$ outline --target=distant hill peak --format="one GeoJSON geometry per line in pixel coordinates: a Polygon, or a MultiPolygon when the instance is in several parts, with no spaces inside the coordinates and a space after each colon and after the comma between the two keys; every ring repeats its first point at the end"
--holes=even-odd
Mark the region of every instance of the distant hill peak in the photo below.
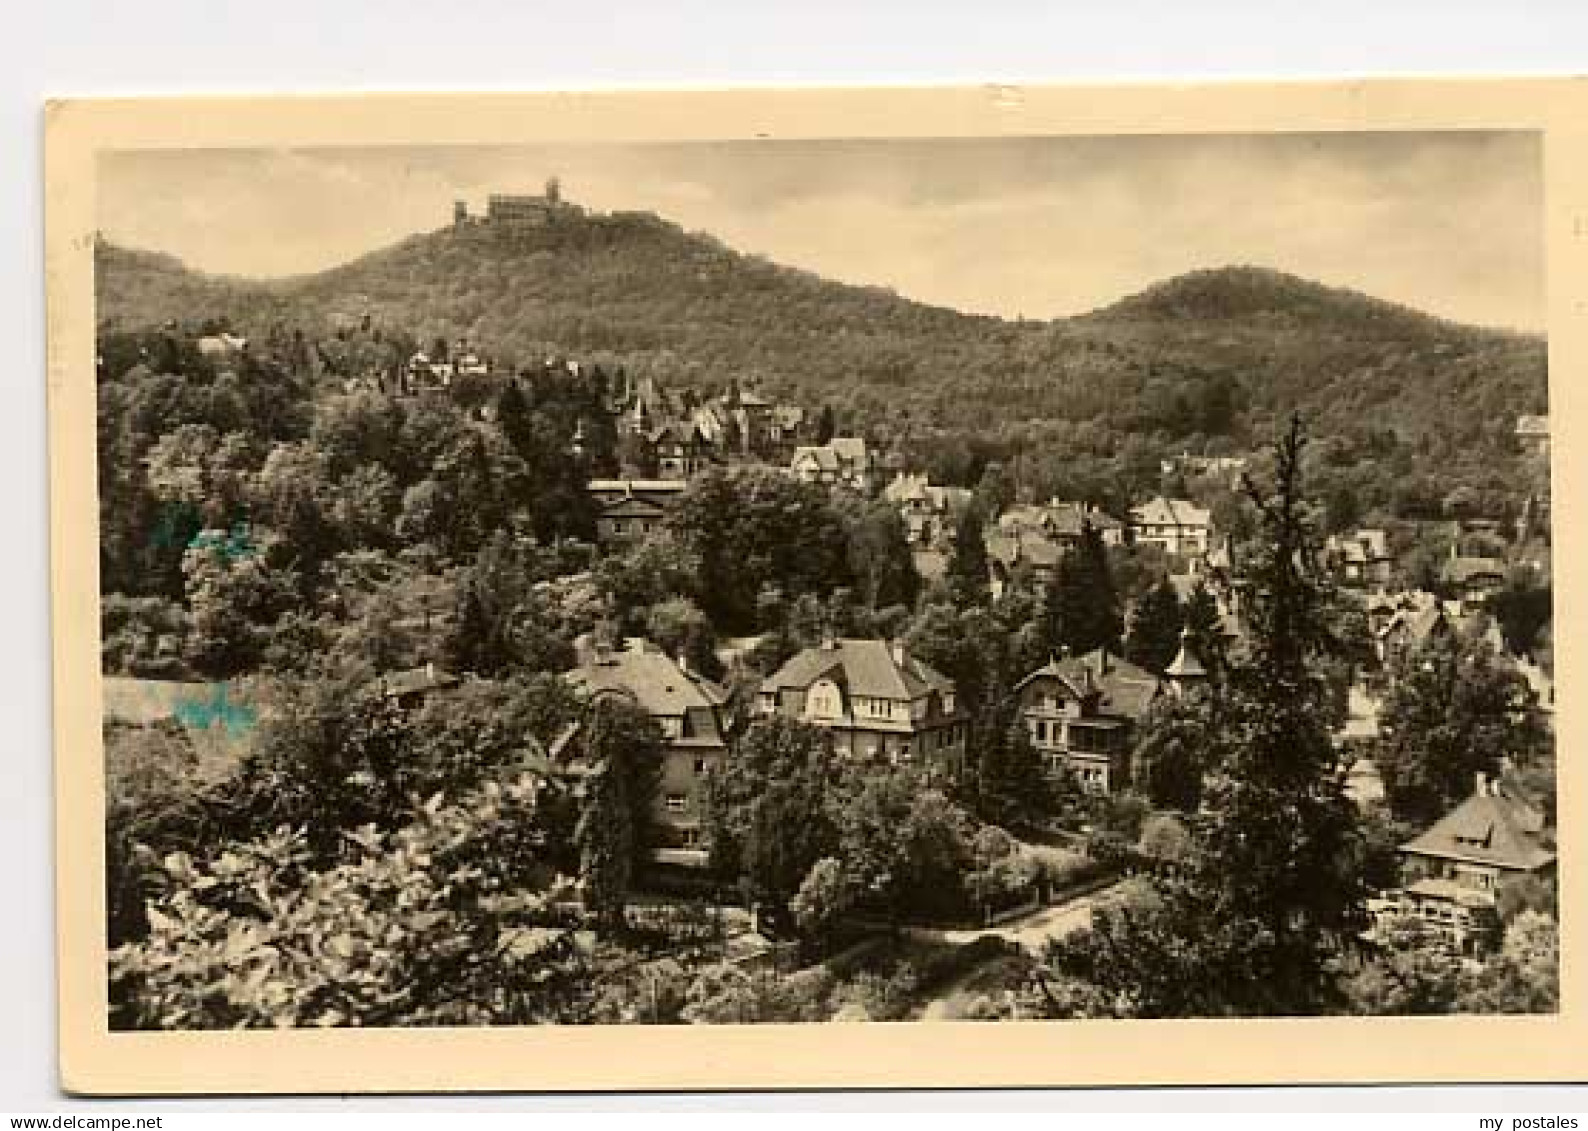
{"type": "Polygon", "coordinates": [[[1190,272],[1162,281],[1085,317],[1101,319],[1131,319],[1138,318],[1214,320],[1237,319],[1267,314],[1374,320],[1389,318],[1411,321],[1430,327],[1441,323],[1436,317],[1346,288],[1335,287],[1267,267],[1248,265],[1233,265],[1190,272]]]}

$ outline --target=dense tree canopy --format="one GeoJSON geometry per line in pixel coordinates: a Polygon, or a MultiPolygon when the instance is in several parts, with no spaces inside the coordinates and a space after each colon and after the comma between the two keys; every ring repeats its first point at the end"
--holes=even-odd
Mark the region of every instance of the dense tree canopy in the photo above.
{"type": "Polygon", "coordinates": [[[1382,718],[1383,733],[1379,758],[1389,800],[1397,815],[1415,824],[1428,824],[1471,793],[1478,773],[1497,779],[1505,768],[1535,764],[1548,759],[1549,739],[1527,681],[1502,657],[1497,656],[1485,642],[1465,640],[1457,633],[1432,634],[1424,645],[1407,656],[1403,670],[1387,696],[1382,718]]]}

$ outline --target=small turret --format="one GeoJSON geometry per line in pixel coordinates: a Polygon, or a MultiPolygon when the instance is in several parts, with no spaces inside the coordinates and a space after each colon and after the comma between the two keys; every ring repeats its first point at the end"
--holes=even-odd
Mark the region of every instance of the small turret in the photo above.
{"type": "Polygon", "coordinates": [[[1205,668],[1196,655],[1191,643],[1191,636],[1189,627],[1182,628],[1179,652],[1165,671],[1165,675],[1178,693],[1194,686],[1199,686],[1206,682],[1208,674],[1205,668]]]}

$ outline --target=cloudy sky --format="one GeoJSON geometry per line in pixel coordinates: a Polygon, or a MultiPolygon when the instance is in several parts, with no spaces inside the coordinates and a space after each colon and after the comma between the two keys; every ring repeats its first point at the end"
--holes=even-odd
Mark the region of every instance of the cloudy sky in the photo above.
{"type": "Polygon", "coordinates": [[[1536,134],[1462,133],[1055,138],[877,142],[756,142],[538,147],[461,147],[123,152],[101,159],[100,229],[118,243],[172,253],[202,271],[276,277],[326,268],[412,233],[446,225],[454,198],[481,210],[487,193],[537,191],[548,175],[559,175],[567,198],[598,210],[649,209],[688,228],[710,231],[733,247],[849,282],[885,285],[913,298],[970,311],[1041,318],[1084,312],[1182,271],[1231,264],[1263,265],[1354,288],[1462,321],[1531,330],[1543,328],[1542,150],[1536,134]]]}

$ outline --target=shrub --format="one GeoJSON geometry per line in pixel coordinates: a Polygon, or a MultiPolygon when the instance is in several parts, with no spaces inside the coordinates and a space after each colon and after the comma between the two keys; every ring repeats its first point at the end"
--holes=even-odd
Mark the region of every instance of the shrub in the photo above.
{"type": "Polygon", "coordinates": [[[1105,863],[1078,852],[1055,846],[1025,846],[1022,854],[1034,863],[1035,870],[1034,883],[1051,897],[1055,894],[1077,886],[1104,874],[1108,869],[1105,863]]]}
{"type": "Polygon", "coordinates": [[[143,727],[108,723],[105,728],[106,780],[106,876],[108,945],[113,947],[126,940],[142,937],[147,929],[144,907],[146,898],[158,892],[163,881],[156,863],[160,856],[176,850],[200,851],[216,837],[216,807],[209,792],[223,779],[229,763],[202,757],[188,733],[172,719],[143,727]]]}
{"type": "Polygon", "coordinates": [[[533,817],[538,782],[528,774],[504,786],[493,783],[449,806],[438,795],[423,807],[418,819],[388,834],[369,826],[344,836],[344,862],[321,868],[302,834],[285,828],[202,861],[174,852],[161,863],[170,891],[148,907],[148,937],[119,947],[109,954],[113,1028],[189,1029],[352,1025],[502,1024],[583,1020],[588,1014],[589,977],[573,931],[549,924],[552,878],[541,866],[533,817]]]}
{"type": "Polygon", "coordinates": [[[908,962],[902,962],[885,972],[863,971],[840,990],[840,1000],[864,1012],[865,1018],[872,1021],[896,1021],[908,1018],[918,1002],[922,979],[920,972],[908,962]]]}
{"type": "Polygon", "coordinates": [[[703,969],[689,989],[686,1004],[681,1013],[683,1019],[692,1023],[808,1022],[826,1020],[832,1011],[833,977],[819,966],[787,978],[768,972],[752,972],[724,963],[703,969]]]}
{"type": "Polygon", "coordinates": [[[101,610],[102,671],[151,678],[180,678],[187,673],[183,655],[188,627],[186,614],[180,604],[157,597],[131,597],[111,592],[103,597],[101,610]]]}

